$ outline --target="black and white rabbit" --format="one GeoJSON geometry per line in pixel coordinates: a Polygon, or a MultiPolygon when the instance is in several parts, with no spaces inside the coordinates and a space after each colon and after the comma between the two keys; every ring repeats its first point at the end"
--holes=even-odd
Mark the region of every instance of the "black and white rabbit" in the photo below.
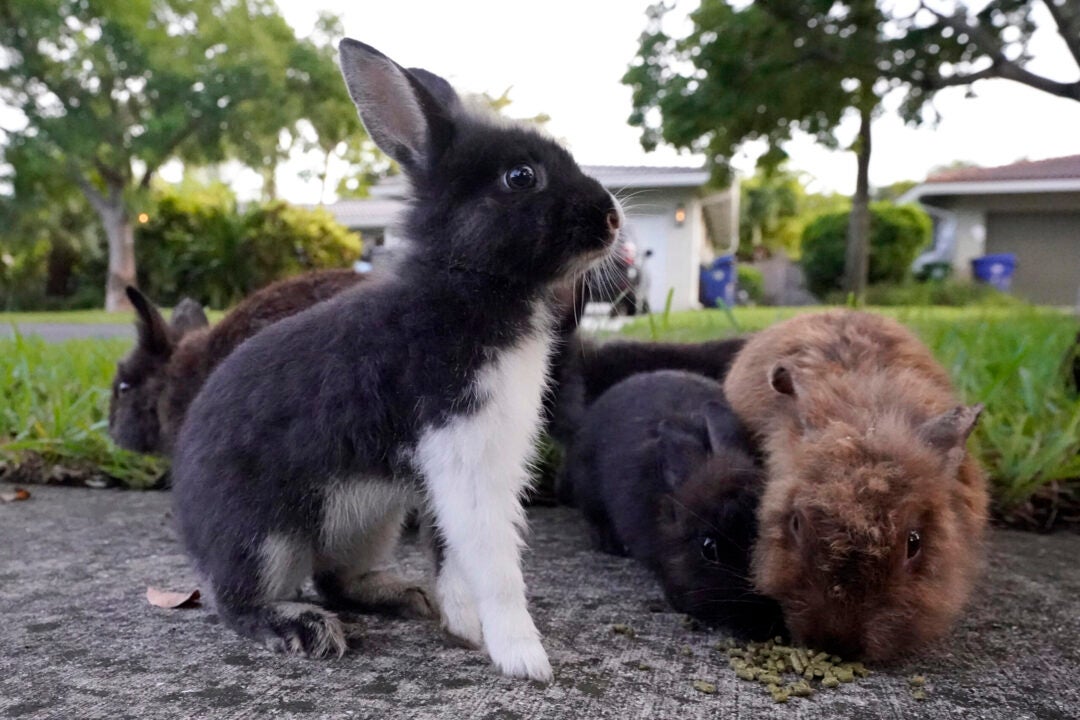
{"type": "Polygon", "coordinates": [[[401,222],[411,253],[394,276],[356,288],[265,329],[237,349],[214,371],[189,409],[175,449],[175,508],[182,535],[195,564],[209,579],[219,612],[229,626],[278,650],[312,657],[345,651],[344,628],[332,608],[401,603],[420,609],[418,592],[387,571],[406,508],[420,503],[434,526],[436,553],[435,595],[447,632],[486,650],[502,673],[549,682],[552,668],[527,607],[520,557],[524,519],[521,501],[538,426],[553,336],[552,289],[609,255],[624,216],[614,197],[581,171],[565,149],[533,128],[481,115],[465,107],[446,81],[424,70],[406,70],[368,45],[346,38],[339,46],[343,76],[370,136],[406,173],[414,196],[401,222]],[[327,606],[296,600],[298,587],[311,576],[327,606]]]}
{"type": "Polygon", "coordinates": [[[752,441],[725,401],[721,384],[691,372],[666,370],[634,375],[610,388],[590,408],[566,464],[567,482],[592,528],[597,548],[609,553],[632,556],[656,573],[671,604],[678,610],[748,637],[770,637],[783,628],[779,605],[755,592],[749,580],[751,552],[757,533],[756,512],[764,478],[752,441]]]}

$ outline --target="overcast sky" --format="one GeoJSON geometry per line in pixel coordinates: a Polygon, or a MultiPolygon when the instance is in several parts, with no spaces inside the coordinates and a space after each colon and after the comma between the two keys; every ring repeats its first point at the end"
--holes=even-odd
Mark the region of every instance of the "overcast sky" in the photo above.
{"type": "MultiPolygon", "coordinates": [[[[377,47],[405,66],[423,66],[449,79],[459,90],[497,94],[512,86],[510,115],[531,116],[542,111],[553,117],[548,127],[555,136],[565,139],[582,164],[661,164],[700,165],[703,159],[664,148],[648,155],[639,147],[638,131],[625,123],[630,111],[630,89],[619,82],[634,54],[650,0],[445,0],[276,0],[288,21],[302,34],[309,32],[320,9],[342,14],[347,34],[377,47]]],[[[990,165],[1080,153],[1080,103],[1053,97],[1008,81],[994,80],[976,84],[977,98],[966,100],[960,87],[940,93],[935,103],[944,119],[937,128],[906,128],[894,114],[888,113],[875,122],[871,181],[876,187],[904,179],[923,179],[931,168],[961,160],[990,165]]],[[[856,161],[851,153],[825,151],[805,137],[790,144],[791,166],[816,177],[815,189],[852,192],[856,161]]],[[[1080,74],[1055,32],[1041,32],[1033,46],[1037,59],[1030,69],[1063,80],[1075,80],[1080,74]]],[[[302,181],[298,176],[301,170],[319,166],[315,159],[289,161],[279,172],[278,185],[283,198],[299,203],[318,200],[318,183],[302,181]]],[[[257,193],[258,181],[252,172],[233,176],[238,189],[246,195],[257,193]]],[[[736,167],[752,172],[753,152],[736,159],[736,167]]],[[[841,130],[843,139],[853,138],[857,123],[853,119],[841,130]]],[[[676,12],[684,15],[698,3],[680,0],[676,12]]]]}
{"type": "MultiPolygon", "coordinates": [[[[566,140],[583,164],[701,164],[702,158],[665,149],[646,154],[638,143],[639,132],[625,123],[630,111],[630,89],[619,82],[635,52],[650,0],[546,0],[537,3],[506,0],[459,0],[444,2],[407,0],[277,0],[284,14],[298,32],[308,32],[318,10],[327,9],[344,15],[346,33],[380,49],[404,65],[425,67],[448,78],[460,90],[497,94],[512,85],[510,115],[530,116],[543,111],[551,116],[550,132],[566,140]]],[[[875,138],[870,180],[876,187],[904,179],[923,179],[931,168],[959,159],[990,165],[1080,153],[1080,103],[1053,97],[1008,81],[979,82],[975,99],[966,99],[962,88],[941,92],[935,102],[944,119],[937,128],[907,128],[893,112],[882,116],[874,125],[875,138]]],[[[791,166],[817,177],[819,188],[850,193],[854,187],[855,160],[851,153],[828,152],[804,137],[790,145],[791,166]]],[[[1043,32],[1034,46],[1038,61],[1030,68],[1062,80],[1075,80],[1080,74],[1055,32],[1043,32]]],[[[311,192],[285,175],[278,183],[289,199],[311,199],[311,192]]],[[[684,15],[698,3],[682,0],[675,11],[684,15]]],[[[752,172],[753,154],[737,159],[737,164],[752,172]]],[[[853,138],[857,123],[852,118],[843,136],[853,138]]]]}

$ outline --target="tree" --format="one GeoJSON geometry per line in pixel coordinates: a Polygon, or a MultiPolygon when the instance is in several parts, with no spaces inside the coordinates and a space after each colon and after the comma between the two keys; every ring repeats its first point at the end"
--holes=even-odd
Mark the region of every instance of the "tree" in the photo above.
{"type": "Polygon", "coordinates": [[[1080,81],[1060,81],[1034,73],[1027,66],[1033,58],[1028,45],[1037,26],[1036,14],[1044,8],[1075,65],[1070,74],[1080,69],[1080,0],[992,0],[975,8],[972,4],[953,0],[918,0],[908,14],[894,16],[889,28],[891,53],[883,59],[883,69],[895,83],[907,87],[907,95],[901,110],[906,119],[918,119],[935,92],[948,87],[965,86],[987,79],[1011,80],[1062,98],[1080,101],[1080,81]]]}
{"type": "Polygon", "coordinates": [[[127,306],[123,288],[136,281],[132,212],[163,163],[175,157],[193,163],[219,162],[243,138],[280,130],[287,117],[267,114],[270,106],[285,107],[286,79],[296,36],[269,0],[0,0],[0,100],[23,112],[26,127],[10,134],[9,143],[31,140],[39,156],[38,169],[78,187],[99,217],[108,239],[108,272],[105,307],[111,311],[127,306]]]}
{"type": "Polygon", "coordinates": [[[663,31],[664,4],[652,6],[638,52],[623,81],[634,89],[631,124],[642,128],[642,145],[650,150],[660,142],[706,154],[719,182],[729,173],[729,160],[745,140],[762,139],[768,144],[760,164],[774,168],[785,156],[782,146],[798,128],[827,146],[837,147],[836,128],[846,113],[858,115],[856,194],[852,201],[845,267],[845,288],[862,299],[868,270],[869,192],[868,171],[872,148],[871,123],[885,92],[903,91],[902,116],[913,124],[929,119],[929,102],[938,90],[990,78],[1011,79],[1063,97],[1080,99],[1080,82],[1061,82],[1038,76],[1025,68],[1030,58],[1027,47],[1036,24],[1032,17],[1037,5],[1044,4],[1073,57],[1080,63],[1080,0],[993,0],[975,13],[963,3],[936,0],[880,5],[872,0],[764,0],[733,4],[723,0],[703,0],[690,17],[693,28],[685,38],[672,38],[663,31]]]}
{"type": "Polygon", "coordinates": [[[740,256],[752,257],[764,250],[784,249],[790,254],[797,254],[801,231],[801,224],[797,222],[801,204],[806,192],[799,176],[782,168],[763,168],[752,178],[740,184],[740,256]]]}
{"type": "Polygon", "coordinates": [[[861,126],[853,148],[857,155],[857,190],[853,200],[847,269],[849,287],[860,296],[864,288],[868,262],[870,123],[879,100],[873,91],[877,76],[877,32],[883,18],[872,0],[857,0],[844,5],[827,0],[761,0],[737,8],[722,0],[706,0],[689,16],[694,27],[688,36],[677,40],[663,33],[664,5],[651,7],[648,27],[641,38],[639,52],[622,81],[634,88],[631,124],[642,128],[642,145],[650,150],[661,141],[707,155],[717,181],[723,182],[730,172],[729,160],[745,140],[763,139],[769,147],[760,162],[764,167],[776,167],[786,156],[782,147],[796,129],[805,131],[830,148],[838,146],[835,130],[848,111],[857,112],[861,126]]]}

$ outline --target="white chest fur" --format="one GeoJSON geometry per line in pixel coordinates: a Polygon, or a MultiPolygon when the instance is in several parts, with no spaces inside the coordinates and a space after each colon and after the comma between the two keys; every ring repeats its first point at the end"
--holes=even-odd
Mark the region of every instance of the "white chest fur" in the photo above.
{"type": "Polygon", "coordinates": [[[546,389],[552,340],[547,313],[537,313],[532,326],[536,329],[516,345],[500,352],[478,375],[474,385],[479,408],[474,412],[456,417],[442,427],[431,429],[423,433],[418,444],[416,456],[429,481],[435,481],[436,477],[456,474],[452,470],[481,467],[489,474],[512,483],[523,482],[539,430],[542,400],[546,389]]]}
{"type": "Polygon", "coordinates": [[[496,665],[506,674],[547,681],[551,678],[550,666],[527,608],[524,581],[520,567],[521,532],[525,519],[520,497],[528,478],[528,465],[534,451],[551,346],[549,317],[535,315],[533,331],[512,347],[501,351],[476,378],[477,409],[423,432],[415,452],[416,465],[422,474],[430,508],[445,542],[446,554],[436,588],[446,628],[453,634],[477,644],[482,641],[496,665]]]}

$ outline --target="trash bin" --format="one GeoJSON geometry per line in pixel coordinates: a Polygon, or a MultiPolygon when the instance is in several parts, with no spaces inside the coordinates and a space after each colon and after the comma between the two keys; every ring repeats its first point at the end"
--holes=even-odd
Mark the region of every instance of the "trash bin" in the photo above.
{"type": "Polygon", "coordinates": [[[736,284],[735,279],[735,259],[733,255],[724,255],[717,258],[708,266],[701,267],[699,300],[708,308],[717,307],[717,301],[721,300],[729,306],[734,305],[736,284]]]}
{"type": "Polygon", "coordinates": [[[990,285],[1003,292],[1007,292],[1010,288],[1016,265],[1016,255],[1011,253],[1001,253],[982,256],[971,260],[973,274],[976,280],[990,285]]]}
{"type": "Polygon", "coordinates": [[[916,275],[916,279],[923,281],[941,281],[947,279],[952,273],[952,265],[948,262],[931,262],[925,264],[916,275]]]}

